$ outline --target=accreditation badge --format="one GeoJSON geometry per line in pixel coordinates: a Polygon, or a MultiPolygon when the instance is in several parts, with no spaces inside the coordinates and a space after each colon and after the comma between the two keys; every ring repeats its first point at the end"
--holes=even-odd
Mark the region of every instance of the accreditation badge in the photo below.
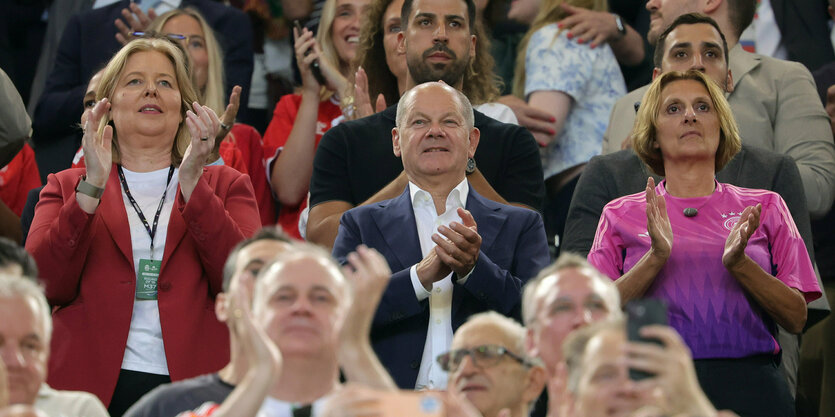
{"type": "Polygon", "coordinates": [[[141,300],[157,300],[157,287],[161,266],[161,261],[157,261],[148,259],[140,259],[137,277],[136,292],[136,299],[141,300]]]}

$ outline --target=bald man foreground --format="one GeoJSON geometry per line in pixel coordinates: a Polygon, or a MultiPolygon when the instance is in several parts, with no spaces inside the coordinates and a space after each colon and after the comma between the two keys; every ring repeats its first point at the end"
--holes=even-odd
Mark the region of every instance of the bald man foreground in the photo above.
{"type": "Polygon", "coordinates": [[[404,94],[397,109],[396,126],[392,131],[393,153],[401,158],[408,183],[399,197],[349,210],[342,216],[333,254],[341,261],[360,244],[375,248],[386,258],[393,273],[376,314],[372,330],[372,342],[378,355],[400,388],[445,388],[447,376],[433,359],[450,349],[453,332],[473,314],[491,309],[510,317],[520,318],[521,287],[550,261],[541,217],[534,211],[493,202],[479,195],[470,185],[466,176],[468,161],[475,153],[480,137],[469,100],[460,92],[442,83],[433,82],[418,85],[404,94]]]}

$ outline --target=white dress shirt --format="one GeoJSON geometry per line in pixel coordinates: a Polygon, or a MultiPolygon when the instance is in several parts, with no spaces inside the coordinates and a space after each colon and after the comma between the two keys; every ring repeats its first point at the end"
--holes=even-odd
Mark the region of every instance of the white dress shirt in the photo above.
{"type": "MultiPolygon", "coordinates": [[[[431,292],[427,291],[418,279],[415,264],[410,269],[410,276],[418,301],[429,298],[429,324],[426,341],[415,389],[446,389],[448,374],[442,370],[435,360],[437,356],[448,351],[451,345],[453,332],[451,318],[452,296],[453,286],[451,274],[433,284],[431,292]]],[[[457,213],[457,208],[464,208],[469,190],[468,182],[465,178],[447,196],[444,213],[438,215],[431,195],[410,182],[409,188],[421,249],[422,256],[426,257],[436,245],[431,239],[432,234],[438,233],[438,227],[442,225],[448,226],[452,221],[463,222],[457,213]]],[[[458,284],[463,284],[467,277],[458,280],[458,284]]]]}

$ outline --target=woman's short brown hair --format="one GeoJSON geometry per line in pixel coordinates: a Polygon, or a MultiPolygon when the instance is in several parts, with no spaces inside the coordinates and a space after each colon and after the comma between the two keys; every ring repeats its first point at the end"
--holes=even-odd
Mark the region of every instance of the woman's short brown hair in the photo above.
{"type": "Polygon", "coordinates": [[[689,70],[685,72],[673,71],[663,73],[654,80],[645,94],[637,114],[634,126],[631,134],[632,146],[636,153],[650,169],[654,173],[661,176],[665,176],[664,162],[660,148],[656,147],[657,117],[660,109],[663,89],[672,82],[683,80],[692,80],[697,81],[704,85],[712,101],[718,117],[720,130],[719,142],[715,157],[715,172],[720,171],[734,156],[741,149],[741,142],[737,125],[730,107],[721,88],[703,73],[693,70],[689,70]]]}
{"type": "MultiPolygon", "coordinates": [[[[141,38],[131,41],[115,54],[104,69],[102,75],[96,95],[97,100],[104,98],[112,99],[121,74],[130,56],[136,53],[152,51],[161,53],[169,59],[175,70],[175,76],[181,97],[181,104],[180,113],[182,120],[179,125],[172,147],[171,163],[178,167],[191,140],[191,135],[185,123],[187,110],[192,110],[192,103],[198,100],[198,96],[192,82],[188,68],[185,53],[179,45],[172,41],[164,38],[141,38]]],[[[118,134],[114,125],[112,145],[114,163],[120,163],[120,158],[118,140],[118,134]]],[[[97,129],[99,135],[103,134],[105,127],[112,122],[108,112],[102,119],[97,129]]]]}

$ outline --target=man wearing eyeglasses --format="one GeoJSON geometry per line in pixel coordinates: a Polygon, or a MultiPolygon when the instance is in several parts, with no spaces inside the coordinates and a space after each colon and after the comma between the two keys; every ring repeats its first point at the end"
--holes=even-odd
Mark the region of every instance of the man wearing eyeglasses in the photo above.
{"type": "Polygon", "coordinates": [[[449,373],[448,389],[462,394],[477,408],[484,417],[497,417],[502,410],[507,409],[512,417],[528,417],[529,407],[539,395],[545,384],[545,371],[539,362],[526,357],[524,351],[525,329],[516,322],[495,312],[487,312],[472,316],[456,333],[453,339],[451,350],[437,358],[441,368],[449,373]]]}

